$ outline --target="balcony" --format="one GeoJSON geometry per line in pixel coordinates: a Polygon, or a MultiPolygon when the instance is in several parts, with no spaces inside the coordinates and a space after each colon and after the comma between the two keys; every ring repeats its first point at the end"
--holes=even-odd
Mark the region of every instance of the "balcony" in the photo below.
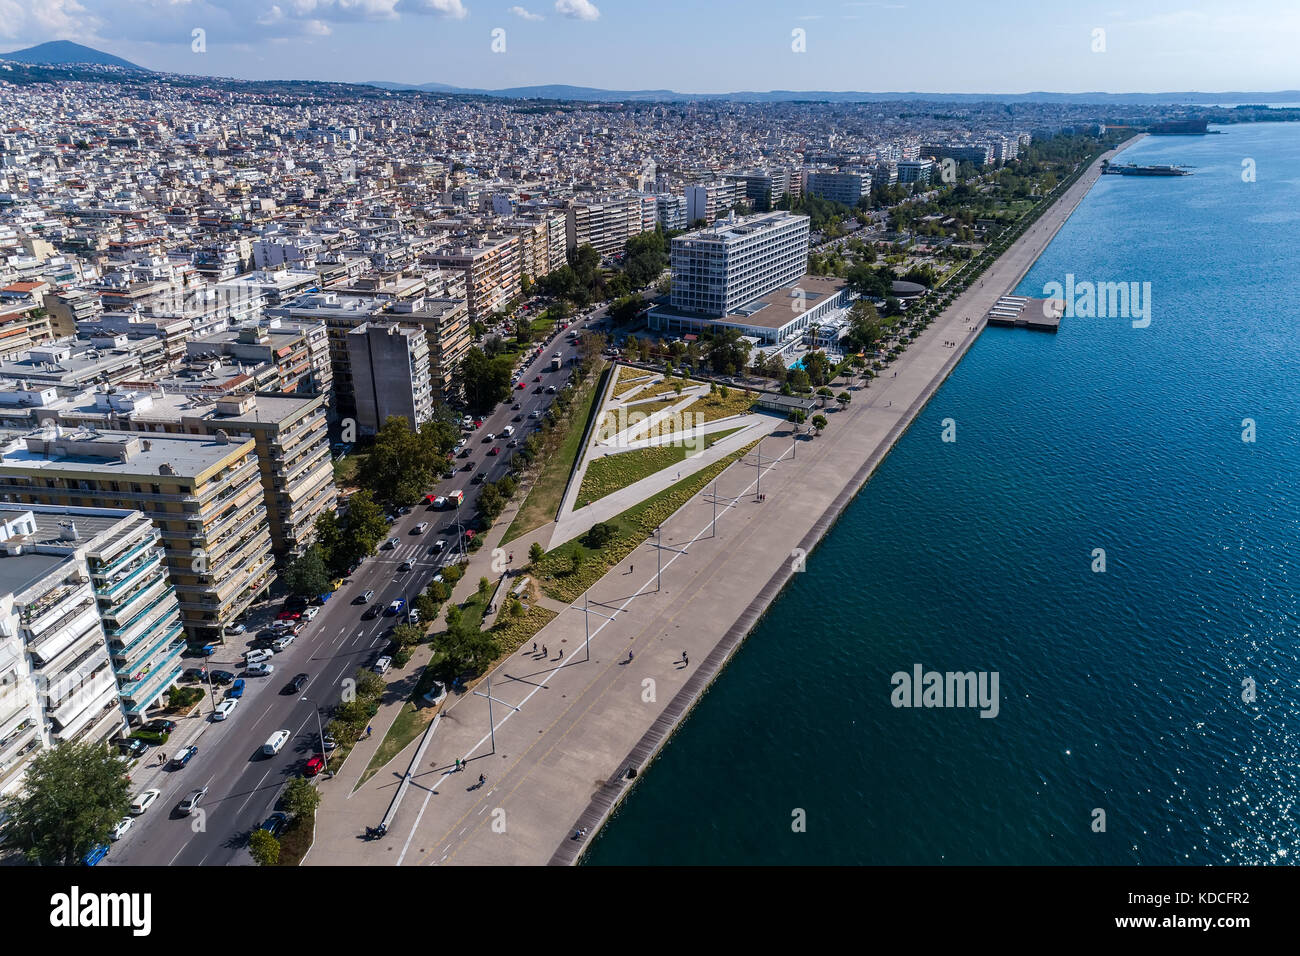
{"type": "Polygon", "coordinates": [[[29,633],[36,635],[60,623],[69,616],[78,612],[88,597],[94,598],[87,584],[76,583],[62,585],[50,591],[38,601],[22,607],[20,617],[23,626],[29,633]]]}
{"type": "Polygon", "coordinates": [[[176,592],[174,586],[168,585],[159,595],[124,624],[118,627],[105,627],[105,633],[111,638],[116,637],[125,633],[153,609],[170,596],[174,596],[176,592]]]}
{"type": "Polygon", "coordinates": [[[150,706],[171,686],[178,680],[183,670],[181,662],[177,659],[165,667],[156,669],[153,673],[153,680],[150,686],[137,689],[134,696],[129,704],[124,700],[127,713],[133,716],[139,715],[150,706]]]}
{"type": "Polygon", "coordinates": [[[169,672],[179,673],[180,669],[179,660],[186,646],[186,641],[174,641],[169,647],[166,654],[159,660],[149,665],[136,680],[119,684],[119,692],[124,700],[136,700],[157,689],[160,682],[169,672]]]}
{"type": "Polygon", "coordinates": [[[166,651],[170,644],[179,638],[184,626],[178,617],[166,626],[150,632],[148,640],[135,642],[136,652],[129,655],[113,655],[113,663],[116,675],[119,680],[128,680],[154,665],[153,658],[166,651]]]}
{"type": "Polygon", "coordinates": [[[159,593],[159,589],[169,586],[165,577],[160,574],[150,579],[146,579],[143,585],[112,607],[101,609],[101,616],[107,619],[119,621],[125,617],[133,617],[142,604],[149,601],[159,593]]]}
{"type": "Polygon", "coordinates": [[[132,582],[136,581],[147,572],[158,568],[162,558],[161,553],[155,553],[150,556],[126,572],[125,576],[117,578],[111,585],[98,591],[99,597],[114,599],[128,587],[132,582]]]}
{"type": "Polygon", "coordinates": [[[112,576],[126,563],[146,550],[156,547],[161,541],[161,533],[154,527],[148,536],[138,544],[124,552],[107,564],[101,564],[91,570],[92,576],[106,578],[112,576]]]}

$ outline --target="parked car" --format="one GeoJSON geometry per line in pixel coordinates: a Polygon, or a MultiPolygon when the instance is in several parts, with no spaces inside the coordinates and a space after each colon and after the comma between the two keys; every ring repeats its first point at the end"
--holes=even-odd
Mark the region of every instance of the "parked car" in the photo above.
{"type": "Polygon", "coordinates": [[[205,786],[193,791],[184,799],[178,804],[177,810],[180,815],[187,816],[193,812],[198,806],[201,801],[208,791],[209,787],[205,786]]]}
{"type": "Polygon", "coordinates": [[[323,738],[322,745],[323,750],[327,752],[331,751],[337,748],[337,740],[330,734],[326,733],[323,738]]]}
{"type": "Polygon", "coordinates": [[[210,673],[211,682],[215,685],[224,686],[232,684],[235,679],[235,675],[229,671],[221,670],[215,670],[210,673]]]}
{"type": "Polygon", "coordinates": [[[224,629],[225,634],[233,636],[245,633],[247,627],[243,624],[232,624],[226,626],[224,629]]]}
{"type": "Polygon", "coordinates": [[[161,790],[156,788],[151,788],[143,791],[132,801],[129,812],[136,816],[144,814],[147,810],[161,796],[161,790]]]}
{"type": "Polygon", "coordinates": [[[243,656],[246,665],[250,665],[262,662],[270,659],[273,655],[271,651],[266,649],[255,649],[246,652],[243,656]]]}
{"type": "Polygon", "coordinates": [[[144,754],[147,749],[147,745],[145,741],[135,738],[128,738],[117,741],[120,751],[129,757],[133,758],[137,758],[144,754]]]}
{"type": "Polygon", "coordinates": [[[144,729],[151,732],[158,733],[169,734],[174,731],[177,725],[175,721],[162,718],[156,718],[145,724],[144,729]]]}
{"type": "Polygon", "coordinates": [[[230,698],[226,698],[217,705],[211,717],[214,722],[224,721],[236,707],[239,703],[238,699],[230,698]]]}
{"type": "Polygon", "coordinates": [[[266,662],[262,662],[251,665],[247,668],[245,672],[247,676],[270,676],[274,671],[274,665],[266,662]]]}
{"type": "Polygon", "coordinates": [[[188,648],[190,654],[197,656],[212,656],[216,651],[216,643],[206,643],[201,645],[197,644],[191,644],[188,648]]]}
{"type": "Polygon", "coordinates": [[[277,653],[284,650],[296,639],[295,633],[290,633],[274,640],[272,646],[277,653]]]}
{"type": "Polygon", "coordinates": [[[245,689],[246,683],[243,678],[237,678],[230,686],[226,693],[229,698],[238,700],[242,698],[245,689]]]}
{"type": "Polygon", "coordinates": [[[302,619],[309,622],[320,612],[320,606],[310,606],[302,612],[302,619]]]}
{"type": "Polygon", "coordinates": [[[185,767],[198,752],[198,746],[191,745],[185,748],[174,755],[170,762],[171,766],[175,769],[179,769],[185,767]]]}
{"type": "Polygon", "coordinates": [[[281,612],[277,616],[277,620],[282,621],[295,621],[301,618],[301,613],[298,611],[290,611],[286,610],[281,612]]]}
{"type": "Polygon", "coordinates": [[[205,668],[197,667],[185,669],[182,675],[182,679],[188,681],[196,681],[206,683],[209,681],[209,676],[205,668]]]}
{"type": "Polygon", "coordinates": [[[325,768],[325,763],[323,755],[317,754],[311,757],[306,763],[304,770],[304,775],[310,777],[318,774],[325,768]]]}
{"type": "Polygon", "coordinates": [[[380,675],[384,674],[391,665],[392,661],[391,657],[385,655],[378,658],[372,667],[372,671],[380,675]]]}
{"type": "Polygon", "coordinates": [[[90,866],[94,866],[99,862],[107,855],[109,848],[109,844],[99,844],[86,853],[82,861],[83,865],[90,866]]]}

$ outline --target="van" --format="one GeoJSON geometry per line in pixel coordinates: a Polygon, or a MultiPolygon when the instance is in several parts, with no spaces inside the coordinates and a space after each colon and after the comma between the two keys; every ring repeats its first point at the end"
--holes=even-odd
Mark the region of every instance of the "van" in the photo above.
{"type": "Polygon", "coordinates": [[[282,729],[271,736],[263,746],[262,751],[264,755],[272,756],[278,753],[286,743],[290,737],[290,731],[282,729]]]}
{"type": "Polygon", "coordinates": [[[514,435],[515,430],[512,425],[506,425],[502,430],[500,434],[504,437],[510,437],[514,435]]]}

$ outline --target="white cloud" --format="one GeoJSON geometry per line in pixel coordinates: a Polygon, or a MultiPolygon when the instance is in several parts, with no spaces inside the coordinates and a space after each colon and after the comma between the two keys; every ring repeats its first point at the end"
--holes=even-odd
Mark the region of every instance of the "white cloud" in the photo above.
{"type": "Polygon", "coordinates": [[[556,0],[555,11],[559,14],[568,18],[592,21],[599,19],[600,11],[588,0],[556,0]]]}
{"type": "Polygon", "coordinates": [[[429,15],[452,19],[465,19],[468,15],[468,10],[460,0],[399,0],[395,8],[401,13],[411,13],[429,15]]]}
{"type": "Polygon", "coordinates": [[[78,40],[93,36],[102,22],[76,0],[0,0],[0,36],[9,39],[29,39],[35,42],[59,39],[78,40]]]}
{"type": "Polygon", "coordinates": [[[529,21],[540,21],[544,19],[542,15],[532,13],[526,9],[520,6],[511,6],[508,12],[522,19],[529,21]]]}

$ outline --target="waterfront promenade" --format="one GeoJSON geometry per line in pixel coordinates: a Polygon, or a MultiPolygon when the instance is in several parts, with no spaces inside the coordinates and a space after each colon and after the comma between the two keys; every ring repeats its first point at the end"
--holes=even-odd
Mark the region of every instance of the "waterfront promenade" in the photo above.
{"type": "MultiPolygon", "coordinates": [[[[983,328],[983,317],[996,299],[1014,288],[1100,174],[1098,161],[969,289],[869,387],[855,390],[849,407],[825,412],[830,424],[822,437],[794,436],[784,423],[761,441],[762,462],[754,451],[725,471],[715,485],[692,499],[662,525],[662,552],[651,538],[589,590],[587,612],[581,598],[537,635],[539,654],[529,645],[491,673],[493,732],[489,732],[489,699],[470,693],[446,705],[438,726],[426,740],[417,740],[377,776],[352,792],[366,757],[355,752],[340,778],[325,782],[316,843],[305,862],[316,865],[565,864],[575,861],[629,785],[628,767],[641,771],[778,593],[923,407],[983,328]],[[402,774],[419,746],[426,748],[384,840],[359,840],[363,827],[383,818],[402,774]],[[450,771],[456,758],[470,760],[466,772],[450,771]]],[[[481,573],[472,566],[467,581],[481,573]]]]}

